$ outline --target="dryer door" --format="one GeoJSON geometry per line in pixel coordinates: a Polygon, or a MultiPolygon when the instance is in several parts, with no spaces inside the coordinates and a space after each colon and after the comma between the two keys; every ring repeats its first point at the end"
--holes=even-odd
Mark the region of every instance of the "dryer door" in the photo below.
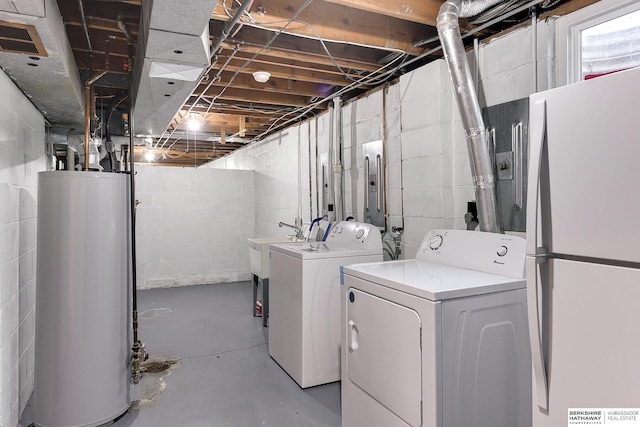
{"type": "Polygon", "coordinates": [[[354,288],[348,288],[347,317],[348,326],[346,342],[346,369],[349,380],[406,423],[412,426],[420,426],[422,422],[421,404],[422,400],[421,383],[422,374],[421,365],[421,320],[417,312],[411,309],[354,288]]]}

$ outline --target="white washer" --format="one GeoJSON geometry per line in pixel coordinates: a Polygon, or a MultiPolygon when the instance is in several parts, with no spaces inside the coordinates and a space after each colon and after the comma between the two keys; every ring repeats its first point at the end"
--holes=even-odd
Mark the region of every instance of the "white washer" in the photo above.
{"type": "Polygon", "coordinates": [[[524,272],[525,241],[518,237],[497,234],[455,230],[433,230],[426,235],[415,259],[389,262],[351,265],[343,268],[342,305],[342,427],[396,427],[418,426],[441,427],[527,427],[531,425],[531,360],[529,351],[524,272]]]}
{"type": "Polygon", "coordinates": [[[369,224],[343,221],[335,224],[324,242],[274,244],[270,246],[270,280],[269,355],[303,388],[340,380],[340,266],[351,263],[383,261],[380,230],[369,224]]]}

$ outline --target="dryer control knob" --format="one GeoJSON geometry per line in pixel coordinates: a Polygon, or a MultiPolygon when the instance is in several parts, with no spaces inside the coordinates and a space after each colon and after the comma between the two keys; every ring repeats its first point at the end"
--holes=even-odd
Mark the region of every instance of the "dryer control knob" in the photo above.
{"type": "Polygon", "coordinates": [[[501,257],[505,256],[508,252],[508,248],[505,246],[501,246],[497,251],[497,255],[501,257]]]}
{"type": "Polygon", "coordinates": [[[358,229],[356,232],[356,238],[358,239],[362,238],[365,233],[365,230],[363,229],[358,229]]]}
{"type": "Polygon", "coordinates": [[[435,251],[436,250],[440,248],[443,242],[443,237],[440,235],[436,234],[429,239],[428,244],[430,249],[435,251]]]}

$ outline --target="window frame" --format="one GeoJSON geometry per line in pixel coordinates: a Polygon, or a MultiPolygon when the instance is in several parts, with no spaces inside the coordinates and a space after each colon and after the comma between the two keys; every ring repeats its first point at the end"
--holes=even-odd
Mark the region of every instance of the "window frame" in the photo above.
{"type": "Polygon", "coordinates": [[[640,3],[636,0],[603,0],[558,19],[556,36],[557,50],[557,77],[558,85],[561,86],[582,81],[581,33],[583,30],[630,13],[640,9],[640,3]]]}

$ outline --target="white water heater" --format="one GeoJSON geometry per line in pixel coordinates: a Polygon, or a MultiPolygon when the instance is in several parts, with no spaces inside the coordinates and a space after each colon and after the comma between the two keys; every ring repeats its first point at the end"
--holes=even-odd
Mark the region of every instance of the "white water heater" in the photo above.
{"type": "Polygon", "coordinates": [[[36,301],[36,338],[34,412],[35,425],[43,427],[89,427],[104,424],[116,418],[128,410],[130,403],[131,287],[130,202],[129,175],[83,171],[52,171],[39,173],[38,202],[38,239],[36,301]]]}

